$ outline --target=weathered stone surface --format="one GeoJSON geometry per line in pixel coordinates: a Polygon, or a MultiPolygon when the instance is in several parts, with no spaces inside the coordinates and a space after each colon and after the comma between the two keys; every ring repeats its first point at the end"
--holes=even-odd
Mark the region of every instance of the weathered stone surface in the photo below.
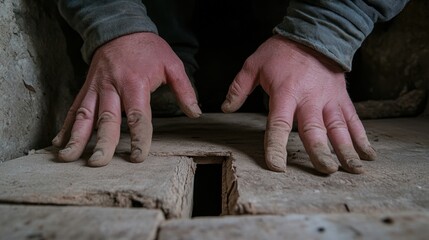
{"type": "Polygon", "coordinates": [[[56,11],[53,1],[46,0],[40,1],[18,0],[1,0],[0,5],[0,99],[0,162],[21,156],[30,149],[48,146],[69,105],[72,99],[70,91],[74,76],[72,66],[66,52],[66,42],[56,18],[56,11]]]}
{"type": "Polygon", "coordinates": [[[202,161],[206,158],[213,162],[223,161],[223,214],[278,214],[301,213],[340,213],[344,212],[367,213],[394,211],[417,211],[429,209],[429,183],[427,173],[429,169],[429,120],[424,118],[365,121],[371,142],[379,154],[378,160],[364,163],[365,174],[355,175],[340,171],[329,176],[321,175],[314,170],[296,132],[291,133],[288,146],[288,168],[286,173],[277,173],[267,170],[264,160],[263,147],[263,139],[266,117],[258,114],[208,114],[199,119],[189,119],[185,117],[166,119],[154,119],[154,134],[150,157],[142,164],[131,164],[126,161],[130,147],[129,135],[123,134],[117,150],[117,155],[107,167],[95,169],[84,166],[83,161],[66,164],[54,162],[55,156],[50,153],[40,153],[1,164],[0,171],[2,178],[0,185],[0,201],[82,205],[121,206],[141,206],[149,208],[161,208],[169,218],[185,216],[184,209],[189,209],[191,204],[194,163],[191,158],[202,161]]]}
{"type": "Polygon", "coordinates": [[[429,169],[429,120],[424,118],[416,119],[402,119],[369,121],[365,122],[369,135],[374,147],[378,152],[378,160],[371,162],[364,162],[365,174],[355,175],[340,171],[329,176],[321,175],[315,172],[296,133],[292,133],[288,145],[288,170],[284,173],[274,173],[265,169],[262,152],[258,151],[256,146],[250,147],[247,154],[233,153],[230,166],[225,169],[233,170],[225,180],[225,193],[227,208],[224,212],[231,214],[267,214],[352,212],[367,213],[391,211],[420,210],[429,210],[429,183],[427,174],[429,169]]]}
{"type": "Polygon", "coordinates": [[[138,164],[132,164],[119,157],[115,157],[108,166],[101,168],[92,168],[85,166],[83,161],[68,163],[55,163],[55,154],[43,151],[38,153],[10,161],[4,162],[0,168],[0,202],[63,205],[80,205],[130,207],[140,207],[152,209],[161,209],[168,218],[190,216],[191,212],[193,181],[195,166],[192,159],[184,157],[149,157],[145,162],[138,164]]]}
{"type": "Polygon", "coordinates": [[[165,222],[161,227],[158,239],[163,240],[188,239],[203,239],[207,240],[218,239],[241,239],[245,240],[256,239],[367,239],[414,239],[422,240],[426,239],[429,234],[429,212],[409,212],[407,213],[387,213],[375,215],[351,214],[329,214],[272,216],[252,216],[209,218],[198,218],[190,220],[176,220],[165,222]]]}
{"type": "Polygon", "coordinates": [[[429,2],[424,0],[410,1],[401,13],[391,21],[384,23],[380,23],[375,26],[374,30],[364,42],[361,48],[355,58],[350,86],[352,93],[353,99],[358,101],[367,100],[393,100],[404,94],[409,92],[414,89],[418,89],[429,90],[429,31],[429,23],[427,20],[429,16],[429,2]]]}
{"type": "MultiPolygon", "coordinates": [[[[223,164],[223,214],[267,214],[354,212],[368,213],[389,211],[422,210],[429,209],[429,183],[427,173],[429,169],[429,119],[421,118],[365,121],[369,137],[379,155],[377,160],[372,162],[364,162],[365,173],[360,175],[351,174],[341,171],[329,176],[321,175],[314,170],[305,151],[297,133],[293,132],[290,136],[288,147],[288,170],[284,173],[277,173],[267,170],[264,160],[263,147],[263,137],[266,118],[262,115],[254,114],[210,114],[196,120],[184,118],[154,120],[155,129],[151,155],[158,156],[181,155],[185,156],[220,157],[227,159],[223,164]]],[[[125,136],[117,150],[129,153],[129,139],[125,136]]]]}
{"type": "Polygon", "coordinates": [[[62,239],[68,239],[72,240],[79,239],[86,239],[90,240],[95,239],[145,239],[147,240],[156,239],[157,230],[159,225],[164,219],[162,212],[158,210],[134,209],[105,208],[91,207],[64,207],[30,206],[0,205],[0,239],[62,239]]]}

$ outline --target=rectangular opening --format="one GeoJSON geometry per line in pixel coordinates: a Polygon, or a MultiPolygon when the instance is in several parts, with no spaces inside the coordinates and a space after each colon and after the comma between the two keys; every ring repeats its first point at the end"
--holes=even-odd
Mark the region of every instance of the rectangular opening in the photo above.
{"type": "Polygon", "coordinates": [[[222,161],[224,161],[224,157],[213,157],[217,159],[207,159],[204,161],[200,159],[202,161],[197,160],[197,165],[194,182],[193,201],[193,206],[192,217],[205,216],[219,216],[222,211],[222,161]]]}

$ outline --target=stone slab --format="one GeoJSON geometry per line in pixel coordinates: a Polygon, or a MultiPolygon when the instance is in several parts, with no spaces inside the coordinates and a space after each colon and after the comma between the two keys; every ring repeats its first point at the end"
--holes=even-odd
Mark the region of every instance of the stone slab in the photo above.
{"type": "Polygon", "coordinates": [[[207,240],[222,239],[246,240],[257,239],[269,239],[274,240],[279,239],[328,239],[406,239],[425,240],[429,235],[429,212],[405,212],[403,213],[396,213],[371,215],[359,214],[325,214],[303,215],[294,214],[285,216],[250,216],[230,217],[208,218],[196,218],[189,220],[176,220],[168,221],[162,224],[159,233],[158,240],[193,239],[203,239],[207,240]]]}
{"type": "Polygon", "coordinates": [[[85,160],[69,163],[57,163],[53,152],[38,151],[34,154],[2,163],[0,169],[0,202],[20,204],[83,205],[110,207],[140,207],[152,209],[161,209],[167,218],[178,217],[187,217],[191,215],[192,207],[192,200],[193,180],[195,169],[195,163],[190,158],[182,157],[149,157],[144,163],[134,164],[128,162],[118,155],[114,157],[112,161],[108,166],[101,168],[92,168],[85,166],[85,160]]]}
{"type": "MultiPolygon", "coordinates": [[[[415,118],[372,120],[364,121],[370,140],[378,153],[378,160],[364,163],[365,173],[360,175],[351,174],[341,171],[329,176],[319,174],[312,166],[296,131],[291,133],[288,145],[288,170],[284,173],[277,173],[267,170],[264,160],[263,144],[266,116],[259,114],[242,114],[205,114],[201,119],[176,118],[154,119],[154,136],[150,155],[154,157],[184,156],[202,160],[207,159],[212,162],[221,161],[223,165],[223,214],[274,214],[307,213],[331,213],[354,212],[366,213],[392,211],[429,210],[429,126],[429,118],[415,118]]],[[[129,155],[129,137],[124,133],[116,152],[129,155]]]]}
{"type": "Polygon", "coordinates": [[[329,213],[352,212],[367,213],[391,211],[417,211],[429,209],[429,135],[429,118],[418,118],[414,119],[400,119],[365,121],[370,140],[378,153],[378,160],[371,162],[364,162],[365,174],[355,175],[340,171],[329,176],[321,175],[314,171],[297,133],[292,133],[288,146],[288,170],[284,173],[274,173],[266,170],[262,152],[258,151],[256,146],[251,147],[253,153],[237,153],[232,155],[232,161],[227,162],[226,171],[232,170],[232,173],[226,172],[224,196],[225,214],[279,214],[302,213],[329,213]]]}
{"type": "Polygon", "coordinates": [[[11,239],[39,239],[64,240],[68,239],[72,240],[79,239],[85,240],[100,239],[144,239],[149,240],[156,239],[157,230],[159,225],[164,219],[162,212],[158,210],[134,209],[107,208],[91,207],[68,207],[34,206],[0,205],[0,239],[8,240],[11,239]]]}
{"type": "MultiPolygon", "coordinates": [[[[341,171],[329,176],[321,175],[315,171],[311,164],[297,133],[293,132],[290,136],[288,147],[288,170],[284,173],[275,173],[268,170],[264,162],[263,139],[266,117],[258,114],[207,114],[200,119],[194,120],[178,118],[154,121],[155,132],[151,154],[155,156],[183,155],[197,157],[223,157],[223,198],[223,214],[274,214],[307,213],[334,213],[351,212],[370,213],[375,212],[425,210],[429,209],[429,125],[429,118],[416,118],[373,120],[364,121],[370,140],[378,153],[378,160],[364,163],[365,173],[360,175],[351,174],[341,171]]],[[[122,146],[118,150],[126,151],[126,147],[122,146]]]]}
{"type": "Polygon", "coordinates": [[[355,175],[340,171],[329,176],[320,175],[313,169],[297,133],[293,132],[290,136],[288,147],[288,170],[284,173],[277,173],[269,171],[264,163],[263,140],[266,116],[258,114],[246,114],[205,114],[201,119],[176,118],[154,119],[154,135],[150,155],[147,161],[141,164],[132,164],[125,161],[131,149],[128,134],[122,134],[121,140],[117,148],[117,154],[110,165],[102,168],[94,169],[84,166],[84,161],[69,164],[55,163],[55,156],[51,153],[41,153],[1,164],[0,201],[54,204],[119,206],[139,206],[162,209],[168,217],[180,217],[190,212],[192,194],[193,172],[195,168],[192,158],[200,163],[207,159],[212,163],[221,162],[223,166],[223,214],[276,214],[305,213],[341,213],[345,212],[364,213],[395,211],[417,211],[429,209],[429,122],[428,118],[372,120],[364,122],[370,139],[379,155],[378,160],[371,162],[364,162],[365,174],[355,175]]]}

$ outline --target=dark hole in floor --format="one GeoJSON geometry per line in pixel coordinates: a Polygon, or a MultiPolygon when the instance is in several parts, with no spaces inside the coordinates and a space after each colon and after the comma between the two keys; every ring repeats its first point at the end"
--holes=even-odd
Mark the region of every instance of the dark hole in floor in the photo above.
{"type": "Polygon", "coordinates": [[[139,201],[132,199],[131,200],[131,206],[134,208],[141,208],[143,207],[143,203],[139,201]]]}
{"type": "Polygon", "coordinates": [[[394,220],[393,219],[389,217],[386,217],[382,219],[382,222],[389,225],[394,223],[394,220]]]}
{"type": "Polygon", "coordinates": [[[193,208],[192,217],[205,216],[220,216],[222,209],[222,164],[197,164],[194,182],[193,203],[193,208]]]}

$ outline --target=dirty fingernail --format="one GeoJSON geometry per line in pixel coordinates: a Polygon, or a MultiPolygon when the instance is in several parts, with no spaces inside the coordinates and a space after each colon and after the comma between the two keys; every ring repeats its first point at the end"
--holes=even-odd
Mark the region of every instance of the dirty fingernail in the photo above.
{"type": "Polygon", "coordinates": [[[337,171],[339,166],[338,165],[334,160],[329,150],[329,149],[324,150],[319,148],[311,154],[310,155],[310,159],[316,169],[317,170],[322,173],[327,174],[331,174],[337,171]]]}
{"type": "Polygon", "coordinates": [[[272,157],[266,162],[269,164],[267,164],[270,170],[278,172],[285,172],[286,170],[286,162],[283,158],[279,157],[272,157]]]}
{"type": "Polygon", "coordinates": [[[59,136],[57,135],[51,142],[54,146],[58,146],[59,145],[58,141],[59,143],[59,136]]]}
{"type": "Polygon", "coordinates": [[[356,159],[352,159],[347,162],[347,164],[349,169],[346,169],[348,172],[356,174],[360,174],[364,172],[362,162],[360,160],[356,159]]]}
{"type": "Polygon", "coordinates": [[[231,102],[229,100],[225,100],[222,105],[221,108],[223,112],[230,112],[230,108],[231,102]]]}
{"type": "Polygon", "coordinates": [[[61,154],[66,154],[71,151],[72,148],[68,146],[66,146],[66,147],[58,152],[61,154]]]}
{"type": "Polygon", "coordinates": [[[335,150],[337,157],[341,164],[341,167],[345,170],[350,173],[359,174],[364,172],[362,162],[358,153],[357,153],[352,145],[344,144],[346,145],[341,145],[337,146],[336,150],[335,150]]]}
{"type": "Polygon", "coordinates": [[[367,146],[359,151],[358,152],[360,158],[364,160],[368,160],[371,161],[376,160],[377,156],[377,154],[373,147],[371,145],[367,145],[367,146]]]}
{"type": "Polygon", "coordinates": [[[89,160],[91,163],[91,161],[95,161],[100,160],[100,157],[101,159],[104,155],[102,151],[100,150],[96,150],[98,151],[95,151],[92,155],[89,160]]]}
{"type": "Polygon", "coordinates": [[[367,149],[366,154],[367,152],[368,158],[366,159],[371,160],[375,160],[377,158],[377,154],[375,150],[372,146],[368,146],[367,149]]]}
{"type": "Polygon", "coordinates": [[[200,108],[196,102],[194,105],[193,103],[190,107],[191,111],[193,112],[195,117],[199,117],[202,113],[202,112],[200,108]]]}
{"type": "Polygon", "coordinates": [[[101,150],[96,150],[92,155],[88,161],[88,166],[93,167],[101,167],[107,165],[109,162],[109,160],[105,158],[104,152],[101,150]]]}
{"type": "Polygon", "coordinates": [[[131,154],[130,159],[130,161],[136,163],[143,162],[144,158],[143,160],[142,151],[139,149],[134,149],[131,154]]]}

